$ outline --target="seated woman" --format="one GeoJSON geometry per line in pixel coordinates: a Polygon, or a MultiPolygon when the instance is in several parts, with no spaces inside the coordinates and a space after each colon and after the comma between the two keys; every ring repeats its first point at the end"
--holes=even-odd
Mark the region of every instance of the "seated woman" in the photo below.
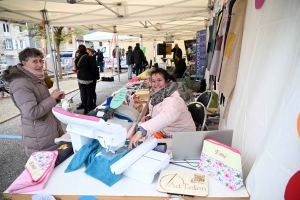
{"type": "Polygon", "coordinates": [[[142,137],[149,136],[159,131],[166,137],[170,137],[170,132],[175,132],[196,131],[196,128],[194,122],[190,113],[188,110],[187,103],[192,99],[192,95],[182,83],[176,81],[176,79],[165,70],[160,68],[157,68],[150,72],[151,82],[152,87],[151,92],[151,98],[149,104],[149,114],[141,119],[142,123],[139,125],[138,130],[131,138],[128,148],[131,149],[133,143],[136,147],[139,141],[142,137]]]}

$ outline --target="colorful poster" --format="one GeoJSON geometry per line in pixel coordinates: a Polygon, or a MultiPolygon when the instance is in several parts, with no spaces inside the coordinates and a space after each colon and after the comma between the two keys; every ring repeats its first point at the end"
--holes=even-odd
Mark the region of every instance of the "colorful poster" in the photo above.
{"type": "MultiPolygon", "coordinates": [[[[206,29],[198,31],[197,30],[196,37],[196,51],[195,68],[195,73],[197,74],[199,70],[202,66],[205,66],[206,58],[206,29]]],[[[202,72],[203,79],[205,78],[205,74],[206,70],[204,69],[202,72]]]]}
{"type": "Polygon", "coordinates": [[[145,56],[146,54],[146,47],[141,47],[140,48],[143,52],[145,56]]]}

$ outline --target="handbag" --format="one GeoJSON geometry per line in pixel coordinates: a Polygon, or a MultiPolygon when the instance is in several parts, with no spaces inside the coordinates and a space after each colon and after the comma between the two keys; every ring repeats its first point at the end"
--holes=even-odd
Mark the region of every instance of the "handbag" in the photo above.
{"type": "Polygon", "coordinates": [[[203,145],[202,153],[201,154],[199,166],[199,170],[204,173],[211,176],[219,181],[224,185],[234,191],[238,189],[243,186],[243,180],[241,160],[241,156],[239,151],[231,147],[211,139],[205,139],[203,145]]]}

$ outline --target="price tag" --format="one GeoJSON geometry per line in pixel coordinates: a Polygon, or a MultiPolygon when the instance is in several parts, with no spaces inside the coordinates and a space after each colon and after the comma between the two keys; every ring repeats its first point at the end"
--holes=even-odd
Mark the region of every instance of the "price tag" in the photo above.
{"type": "Polygon", "coordinates": [[[118,108],[124,101],[127,94],[127,90],[123,89],[119,91],[113,98],[110,104],[110,107],[114,109],[118,108]]]}

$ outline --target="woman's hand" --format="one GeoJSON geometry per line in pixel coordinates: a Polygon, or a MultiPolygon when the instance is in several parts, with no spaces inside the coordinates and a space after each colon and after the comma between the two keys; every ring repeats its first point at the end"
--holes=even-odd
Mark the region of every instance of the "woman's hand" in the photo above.
{"type": "Polygon", "coordinates": [[[149,116],[144,116],[143,118],[142,116],[141,122],[145,122],[149,120],[150,119],[152,118],[149,116]]]}
{"type": "Polygon", "coordinates": [[[140,131],[138,131],[135,133],[136,134],[131,137],[130,142],[128,146],[129,151],[131,148],[132,150],[132,143],[136,148],[138,146],[138,142],[142,137],[142,132],[140,131]]]}
{"type": "Polygon", "coordinates": [[[50,96],[56,100],[61,100],[63,96],[64,97],[65,96],[64,92],[59,90],[60,89],[55,89],[51,94],[50,96]]]}

